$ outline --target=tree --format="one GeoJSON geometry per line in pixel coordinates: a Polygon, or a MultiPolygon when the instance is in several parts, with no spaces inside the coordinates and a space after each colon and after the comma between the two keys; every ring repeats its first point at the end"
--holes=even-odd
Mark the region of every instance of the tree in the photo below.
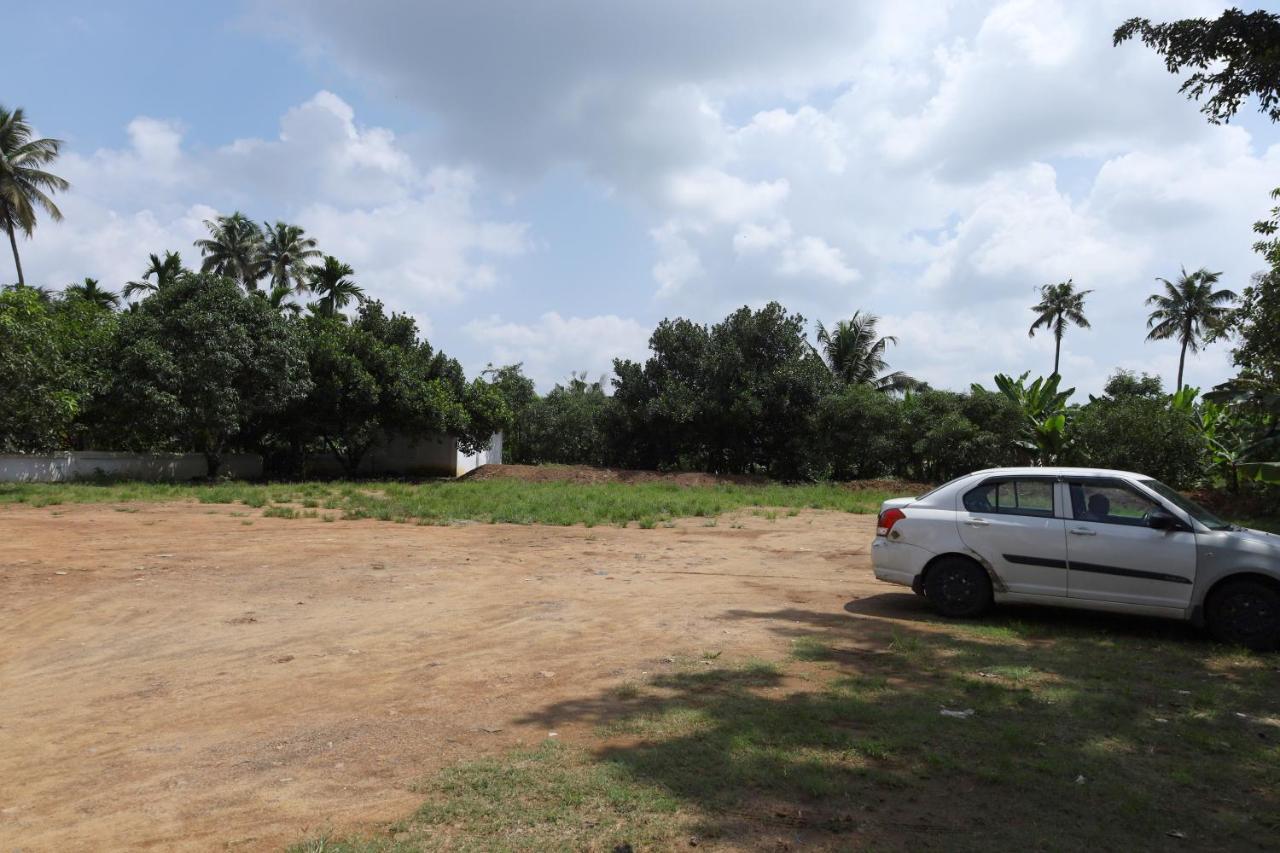
{"type": "Polygon", "coordinates": [[[163,259],[152,252],[149,256],[149,265],[140,280],[127,282],[123,290],[123,296],[127,299],[132,299],[135,295],[155,293],[174,283],[185,272],[178,252],[166,251],[163,259]]]}
{"type": "Polygon", "coordinates": [[[459,364],[418,339],[416,323],[408,315],[388,314],[377,300],[361,303],[357,318],[348,324],[337,318],[315,315],[302,323],[313,386],[310,392],[291,409],[288,418],[295,441],[302,443],[319,442],[334,455],[349,475],[355,475],[369,449],[394,433],[413,438],[428,435],[453,435],[464,449],[474,450],[487,445],[492,433],[509,422],[510,415],[501,397],[480,379],[468,385],[459,364]]]}
{"type": "Polygon", "coordinates": [[[504,436],[503,447],[504,458],[511,463],[533,463],[528,439],[533,416],[533,411],[539,399],[534,382],[523,374],[521,363],[495,368],[491,363],[481,374],[501,396],[507,407],[511,418],[511,425],[504,436]]]}
{"type": "Polygon", "coordinates": [[[1118,45],[1136,36],[1162,56],[1170,73],[1179,74],[1184,68],[1193,70],[1179,88],[1190,100],[1208,96],[1201,109],[1211,123],[1227,123],[1250,94],[1258,97],[1261,110],[1274,121],[1280,120],[1280,16],[1264,11],[1247,13],[1232,7],[1216,19],[1192,18],[1154,25],[1148,19],[1135,17],[1126,21],[1114,31],[1113,44],[1118,45]]]}
{"type": "Polygon", "coordinates": [[[118,306],[120,298],[118,294],[101,288],[97,279],[86,277],[82,283],[74,283],[67,286],[64,290],[64,294],[85,300],[87,302],[105,310],[113,310],[118,306]]]}
{"type": "Polygon", "coordinates": [[[32,138],[32,130],[21,107],[10,111],[0,104],[0,223],[8,235],[16,269],[18,286],[25,285],[16,237],[19,231],[30,239],[36,225],[36,208],[42,208],[53,221],[61,221],[62,215],[50,194],[68,189],[70,184],[64,179],[43,169],[57,158],[62,144],[61,140],[46,138],[32,138]]]}
{"type": "Polygon", "coordinates": [[[1038,315],[1029,330],[1029,336],[1034,337],[1036,330],[1042,326],[1052,330],[1055,340],[1055,353],[1053,375],[1059,375],[1061,342],[1068,324],[1072,323],[1082,328],[1089,328],[1090,324],[1083,312],[1084,298],[1091,290],[1077,291],[1071,279],[1067,281],[1055,284],[1046,284],[1040,287],[1041,301],[1030,309],[1038,315]]]}
{"type": "Polygon", "coordinates": [[[262,263],[273,285],[290,285],[300,292],[305,289],[310,279],[309,261],[321,255],[313,238],[306,237],[303,228],[277,221],[274,226],[266,224],[266,234],[262,249],[262,263]]]}
{"type": "Polygon", "coordinates": [[[884,355],[888,344],[898,342],[894,336],[876,336],[879,319],[876,315],[858,311],[848,320],[838,321],[830,331],[818,322],[817,336],[821,354],[833,375],[844,384],[865,384],[880,390],[898,390],[915,385],[917,381],[902,371],[886,372],[888,365],[884,355]]]}
{"type": "Polygon", "coordinates": [[[349,277],[354,275],[354,270],[348,265],[329,255],[325,255],[322,265],[310,268],[309,285],[311,292],[319,296],[316,306],[316,312],[324,316],[337,316],[340,310],[352,302],[361,303],[364,298],[364,291],[349,277]]]}
{"type": "Polygon", "coordinates": [[[1236,294],[1228,289],[1213,290],[1222,273],[1213,273],[1204,268],[1188,274],[1184,266],[1176,283],[1163,278],[1156,279],[1164,285],[1164,293],[1151,294],[1145,304],[1156,307],[1148,317],[1148,340],[1165,340],[1176,337],[1181,347],[1177,377],[1176,390],[1182,390],[1186,351],[1197,352],[1206,336],[1206,332],[1221,324],[1230,311],[1226,305],[1236,299],[1236,294]]]}
{"type": "Polygon", "coordinates": [[[234,448],[246,426],[254,420],[277,414],[311,390],[305,353],[294,328],[260,297],[244,293],[232,279],[206,274],[185,273],[158,290],[121,318],[113,381],[97,408],[102,433],[121,449],[194,451],[205,454],[210,478],[217,475],[223,453],[234,448]]]}
{"type": "Polygon", "coordinates": [[[247,290],[256,290],[260,279],[264,273],[263,247],[264,241],[262,231],[256,223],[237,211],[229,216],[219,216],[212,220],[205,220],[204,224],[210,233],[210,237],[196,240],[194,244],[202,253],[201,271],[231,278],[237,281],[247,290]]]}
{"type": "Polygon", "coordinates": [[[1173,407],[1158,378],[1119,371],[1107,382],[1102,397],[1095,397],[1074,412],[1071,422],[1071,444],[1066,456],[1076,464],[1142,472],[1179,488],[1192,487],[1202,475],[1205,443],[1193,418],[1173,407]]]}
{"type": "Polygon", "coordinates": [[[608,461],[602,418],[609,401],[600,381],[590,381],[584,373],[580,375],[575,372],[566,383],[556,385],[546,396],[536,400],[525,413],[527,421],[523,426],[526,456],[533,464],[564,464],[605,465],[608,461]]]}
{"type": "Polygon", "coordinates": [[[100,389],[108,374],[108,349],[113,337],[117,316],[79,298],[64,300],[42,299],[33,287],[20,287],[0,292],[0,377],[0,452],[46,452],[75,446],[79,436],[78,421],[92,395],[100,389]]]}
{"type": "Polygon", "coordinates": [[[274,285],[269,292],[256,291],[273,309],[282,314],[296,316],[302,312],[302,306],[292,299],[294,292],[292,288],[287,285],[274,285]]]}

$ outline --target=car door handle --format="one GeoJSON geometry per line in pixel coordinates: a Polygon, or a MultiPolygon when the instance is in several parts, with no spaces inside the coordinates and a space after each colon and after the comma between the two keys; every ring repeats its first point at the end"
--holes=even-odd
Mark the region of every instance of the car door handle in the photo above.
{"type": "Polygon", "coordinates": [[[1095,536],[1097,535],[1096,531],[1083,528],[1074,528],[1069,530],[1070,533],[1074,535],[1085,536],[1095,536]]]}
{"type": "Polygon", "coordinates": [[[978,518],[968,518],[965,522],[968,526],[975,527],[983,527],[990,526],[990,522],[986,520],[978,518]]]}

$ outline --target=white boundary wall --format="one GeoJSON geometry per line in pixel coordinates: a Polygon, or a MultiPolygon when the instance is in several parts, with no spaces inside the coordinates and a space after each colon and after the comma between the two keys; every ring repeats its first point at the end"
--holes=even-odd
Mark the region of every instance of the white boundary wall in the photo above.
{"type": "MultiPolygon", "coordinates": [[[[204,454],[131,453],[96,451],[70,451],[51,454],[0,454],[0,482],[63,482],[104,477],[109,478],[155,481],[180,481],[203,478],[209,474],[204,454]]],[[[225,454],[218,474],[235,478],[256,478],[262,476],[263,464],[261,456],[251,454],[225,454]]]]}
{"type": "MultiPolygon", "coordinates": [[[[429,435],[414,439],[401,436],[394,436],[370,449],[361,460],[357,473],[363,476],[379,475],[457,477],[485,464],[496,464],[502,461],[502,433],[492,436],[489,450],[474,454],[466,454],[459,449],[456,439],[450,436],[429,435]]],[[[342,477],[345,473],[339,462],[331,453],[308,457],[305,470],[307,476],[342,477]]]]}
{"type": "MultiPolygon", "coordinates": [[[[208,471],[203,454],[132,453],[97,451],[69,451],[52,454],[0,454],[0,482],[63,482],[104,478],[152,481],[183,481],[206,478],[208,471]]],[[[458,448],[456,439],[448,436],[428,436],[415,440],[397,437],[370,450],[360,464],[361,475],[386,474],[408,476],[460,476],[482,465],[502,463],[502,433],[492,436],[489,450],[467,455],[458,448]]],[[[224,454],[218,474],[238,479],[256,479],[263,475],[263,459],[256,454],[224,454]]],[[[343,476],[343,469],[331,453],[307,460],[307,474],[314,476],[343,476]]]]}

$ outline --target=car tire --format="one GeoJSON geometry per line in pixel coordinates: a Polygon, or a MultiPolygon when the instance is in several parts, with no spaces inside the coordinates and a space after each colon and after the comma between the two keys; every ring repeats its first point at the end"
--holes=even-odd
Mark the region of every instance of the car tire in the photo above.
{"type": "Polygon", "coordinates": [[[1266,583],[1248,579],[1242,579],[1228,582],[1212,593],[1206,608],[1206,621],[1211,634],[1219,641],[1227,644],[1243,646],[1256,651],[1270,651],[1280,646],[1280,590],[1266,583]]]}
{"type": "Polygon", "coordinates": [[[986,571],[975,562],[963,557],[942,557],[930,567],[923,585],[925,596],[943,616],[951,618],[971,618],[981,615],[992,605],[992,585],[986,571]]]}

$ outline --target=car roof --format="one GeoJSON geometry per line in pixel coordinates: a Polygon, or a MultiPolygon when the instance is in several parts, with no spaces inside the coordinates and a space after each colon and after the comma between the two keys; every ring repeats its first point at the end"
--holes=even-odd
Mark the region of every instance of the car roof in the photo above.
{"type": "Polygon", "coordinates": [[[986,469],[974,472],[968,476],[1013,475],[1068,476],[1118,477],[1141,479],[1149,479],[1148,475],[1132,472],[1112,469],[1060,466],[1042,466],[1038,467],[1007,467],[986,469]]]}

